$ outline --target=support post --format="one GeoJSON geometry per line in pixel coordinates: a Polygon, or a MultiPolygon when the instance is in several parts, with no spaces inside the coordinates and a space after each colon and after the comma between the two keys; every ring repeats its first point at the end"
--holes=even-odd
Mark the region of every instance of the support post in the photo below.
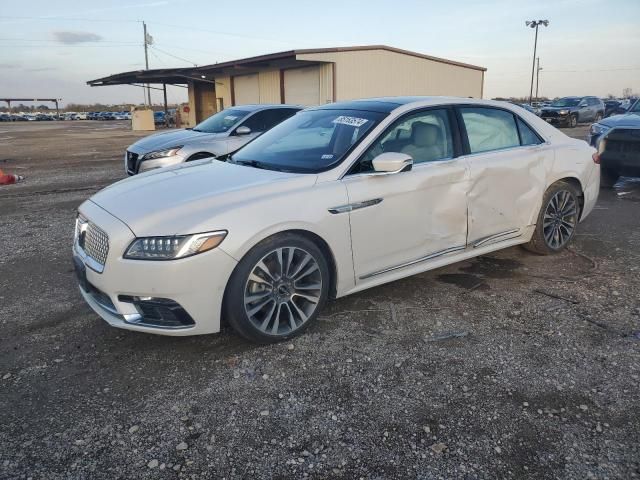
{"type": "Polygon", "coordinates": [[[168,112],[167,98],[167,94],[166,83],[163,83],[163,97],[164,103],[165,121],[165,125],[167,128],[170,127],[170,122],[168,112]]]}
{"type": "Polygon", "coordinates": [[[537,43],[538,31],[539,23],[536,23],[535,30],[534,51],[532,67],[531,83],[530,94],[530,101],[529,103],[531,106],[533,94],[533,88],[535,69],[536,59],[537,47],[537,43]]]}
{"type": "MultiPolygon", "coordinates": [[[[148,55],[148,43],[147,38],[148,40],[146,23],[143,20],[144,45],[145,60],[145,64],[146,70],[149,70],[148,55]]],[[[147,100],[149,108],[151,108],[151,102],[149,84],[147,84],[147,100]]]]}

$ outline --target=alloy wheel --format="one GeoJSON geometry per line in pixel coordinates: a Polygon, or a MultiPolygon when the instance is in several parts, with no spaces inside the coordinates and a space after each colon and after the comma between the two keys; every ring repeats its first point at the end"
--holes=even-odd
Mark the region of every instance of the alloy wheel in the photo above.
{"type": "Polygon", "coordinates": [[[577,222],[578,212],[578,208],[575,196],[569,190],[560,190],[553,195],[546,208],[543,220],[543,229],[545,241],[551,249],[558,250],[567,244],[574,232],[577,222]]]}
{"type": "Polygon", "coordinates": [[[253,325],[265,334],[282,336],[290,334],[299,329],[313,315],[320,301],[323,285],[322,273],[317,260],[310,253],[299,247],[280,247],[266,254],[252,269],[245,286],[244,295],[244,305],[246,314],[253,325]]]}

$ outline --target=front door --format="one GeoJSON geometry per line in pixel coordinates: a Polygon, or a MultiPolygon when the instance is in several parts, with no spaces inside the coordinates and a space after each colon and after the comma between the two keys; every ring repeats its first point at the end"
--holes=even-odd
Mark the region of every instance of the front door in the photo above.
{"type": "Polygon", "coordinates": [[[465,248],[467,231],[467,208],[468,168],[465,160],[456,158],[450,119],[452,114],[447,108],[415,111],[400,118],[372,144],[343,179],[348,193],[353,257],[356,283],[427,261],[432,258],[453,253],[465,248]],[[414,163],[412,170],[389,175],[379,175],[372,170],[371,160],[383,152],[401,152],[412,156],[414,163]]]}
{"type": "Polygon", "coordinates": [[[545,187],[545,171],[553,157],[553,153],[529,126],[510,111],[488,107],[461,107],[460,111],[463,124],[466,130],[470,155],[466,156],[470,169],[468,232],[468,243],[470,247],[478,247],[521,236],[526,228],[534,222],[540,206],[545,187]]]}

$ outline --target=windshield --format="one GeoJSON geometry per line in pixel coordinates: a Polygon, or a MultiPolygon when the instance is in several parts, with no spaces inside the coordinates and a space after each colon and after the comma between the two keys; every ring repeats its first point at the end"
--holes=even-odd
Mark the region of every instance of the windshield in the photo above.
{"type": "Polygon", "coordinates": [[[560,99],[555,101],[550,105],[553,107],[572,107],[576,106],[580,103],[581,99],[579,98],[562,98],[560,99]]]}
{"type": "Polygon", "coordinates": [[[629,110],[629,112],[638,113],[640,113],[640,100],[637,100],[629,110]]]}
{"type": "Polygon", "coordinates": [[[315,173],[326,170],[339,163],[353,147],[361,141],[367,133],[388,114],[382,113],[356,110],[321,109],[304,111],[292,117],[265,133],[233,155],[232,161],[236,163],[246,163],[261,168],[301,173],[315,173]]]}
{"type": "Polygon", "coordinates": [[[240,120],[244,118],[250,113],[249,111],[234,109],[226,109],[213,115],[197,125],[192,129],[195,131],[199,131],[209,133],[223,133],[227,131],[240,120]]]}

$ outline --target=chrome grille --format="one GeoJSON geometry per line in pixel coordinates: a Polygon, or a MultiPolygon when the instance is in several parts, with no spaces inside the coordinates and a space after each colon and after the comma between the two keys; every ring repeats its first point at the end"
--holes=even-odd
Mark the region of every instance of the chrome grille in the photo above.
{"type": "Polygon", "coordinates": [[[86,254],[101,265],[105,265],[109,248],[109,239],[107,234],[93,223],[89,222],[85,235],[83,248],[86,254]]]}

